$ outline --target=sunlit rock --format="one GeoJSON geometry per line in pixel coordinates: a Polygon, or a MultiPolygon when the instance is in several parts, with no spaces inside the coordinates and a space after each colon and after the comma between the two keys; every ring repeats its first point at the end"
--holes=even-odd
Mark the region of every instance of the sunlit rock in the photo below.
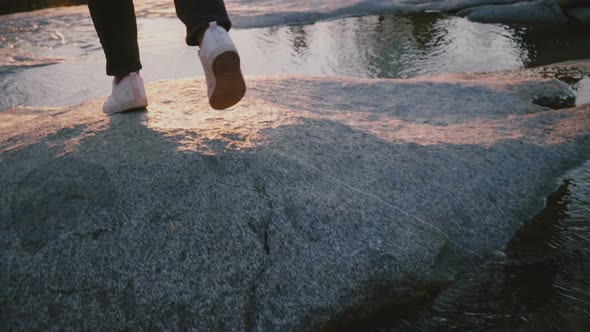
{"type": "MultiPolygon", "coordinates": [[[[386,302],[400,303],[450,282],[457,273],[498,254],[518,228],[543,207],[544,197],[555,188],[553,180],[588,158],[590,150],[590,111],[587,104],[558,109],[532,103],[542,97],[548,100],[576,96],[569,85],[552,77],[563,71],[546,69],[517,72],[451,75],[405,80],[384,80],[299,76],[249,77],[249,92],[242,103],[224,112],[208,108],[204,80],[160,81],[148,85],[149,110],[105,117],[101,112],[102,98],[64,109],[13,110],[0,113],[0,253],[1,320],[6,330],[59,329],[164,329],[294,331],[330,326],[339,317],[361,314],[386,302]]],[[[583,78],[585,69],[568,69],[583,78]]]]}

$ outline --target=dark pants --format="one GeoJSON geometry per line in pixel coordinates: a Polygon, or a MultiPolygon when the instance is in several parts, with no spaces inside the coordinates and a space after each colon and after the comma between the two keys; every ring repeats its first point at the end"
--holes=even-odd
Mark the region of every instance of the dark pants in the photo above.
{"type": "MultiPolygon", "coordinates": [[[[89,0],[88,4],[94,24],[107,59],[107,75],[122,75],[142,69],[140,59],[137,38],[137,30],[134,6],[132,0],[89,0]]],[[[185,25],[187,29],[186,41],[189,46],[198,46],[197,36],[199,31],[207,27],[209,22],[215,21],[227,30],[232,27],[222,0],[174,0],[177,15],[185,25]]]]}

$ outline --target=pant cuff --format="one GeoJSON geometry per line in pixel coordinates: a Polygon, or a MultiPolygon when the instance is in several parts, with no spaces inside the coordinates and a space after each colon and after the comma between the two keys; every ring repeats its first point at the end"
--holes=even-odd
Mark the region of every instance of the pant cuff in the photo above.
{"type": "Polygon", "coordinates": [[[224,28],[228,31],[230,30],[232,25],[231,22],[227,16],[220,18],[217,16],[211,16],[209,17],[204,17],[200,19],[198,24],[196,24],[190,28],[187,28],[186,41],[187,45],[192,46],[198,46],[198,33],[203,29],[207,28],[210,22],[216,21],[218,25],[224,28]]]}
{"type": "Polygon", "coordinates": [[[141,64],[134,63],[124,64],[111,65],[107,60],[107,68],[106,72],[108,76],[115,76],[124,75],[128,74],[132,72],[136,72],[143,68],[141,64]]]}

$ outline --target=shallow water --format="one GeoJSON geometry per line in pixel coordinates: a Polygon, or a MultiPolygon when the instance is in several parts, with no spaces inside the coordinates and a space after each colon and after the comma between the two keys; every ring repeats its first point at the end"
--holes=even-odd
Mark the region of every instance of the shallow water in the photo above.
{"type": "MultiPolygon", "coordinates": [[[[441,73],[490,71],[534,66],[575,59],[590,57],[590,35],[583,33],[579,26],[539,27],[474,23],[462,18],[433,14],[418,14],[402,16],[369,16],[337,19],[305,25],[279,26],[251,29],[233,29],[232,33],[243,58],[243,67],[246,74],[274,74],[347,75],[359,77],[402,78],[441,73]]],[[[0,88],[4,92],[0,102],[0,110],[20,106],[60,106],[69,105],[109,93],[110,79],[104,75],[104,56],[85,7],[69,7],[5,16],[0,19],[0,88]]],[[[195,49],[184,45],[184,26],[167,11],[167,7],[154,11],[141,10],[138,22],[143,66],[142,75],[147,81],[203,75],[195,49]]]]}
{"type": "MultiPolygon", "coordinates": [[[[304,1],[296,6],[290,1],[257,1],[254,7],[250,1],[228,1],[236,14],[236,28],[231,32],[241,52],[246,75],[269,74],[341,75],[374,78],[402,78],[454,72],[475,72],[530,67],[583,58],[590,58],[590,35],[578,26],[523,26],[473,23],[465,19],[438,14],[392,15],[374,15],[344,18],[336,17],[378,13],[384,1],[365,2],[352,1],[304,1]],[[305,12],[315,3],[316,13],[305,12]],[[307,22],[299,25],[283,25],[297,22],[307,22]]],[[[472,275],[467,275],[438,298],[402,317],[386,314],[375,321],[386,321],[383,325],[366,324],[362,329],[411,329],[420,326],[424,329],[455,329],[524,328],[532,331],[540,327],[583,329],[589,328],[590,261],[588,254],[590,232],[590,161],[563,177],[570,180],[543,215],[534,219],[522,232],[509,247],[506,259],[484,267],[472,275]],[[546,236],[539,239],[525,235],[540,228],[546,236]],[[531,246],[540,250],[530,252],[531,246]]],[[[64,106],[108,94],[111,80],[104,75],[104,57],[86,10],[83,6],[48,10],[0,17],[0,111],[17,106],[64,106]]],[[[154,0],[141,2],[138,7],[140,43],[144,68],[141,73],[147,81],[203,75],[195,50],[184,45],[184,28],[176,18],[170,4],[154,0]]],[[[590,78],[585,78],[575,84],[578,104],[590,102],[590,78]]],[[[396,11],[388,7],[384,12],[396,11]]]]}
{"type": "Polygon", "coordinates": [[[379,332],[414,331],[590,331],[590,239],[590,160],[579,167],[564,174],[556,185],[556,190],[547,197],[546,208],[525,224],[507,246],[505,252],[473,270],[462,272],[448,288],[439,291],[427,292],[422,296],[408,303],[386,305],[371,314],[349,324],[346,328],[330,329],[328,331],[368,331],[379,332]]]}
{"type": "Polygon", "coordinates": [[[496,330],[543,331],[588,331],[590,327],[590,234],[590,161],[582,166],[567,173],[558,189],[547,198],[547,207],[520,230],[507,247],[506,257],[495,262],[489,262],[478,270],[462,274],[450,288],[445,290],[431,303],[414,311],[412,316],[403,317],[399,320],[390,320],[391,324],[385,330],[397,331],[418,329],[425,330],[468,330],[473,331],[496,330]]]}

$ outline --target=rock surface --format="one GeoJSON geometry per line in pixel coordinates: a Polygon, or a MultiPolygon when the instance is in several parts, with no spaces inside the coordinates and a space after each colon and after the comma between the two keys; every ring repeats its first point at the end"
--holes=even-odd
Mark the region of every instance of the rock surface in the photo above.
{"type": "Polygon", "coordinates": [[[457,14],[465,17],[473,21],[489,23],[526,23],[539,24],[590,23],[589,13],[590,7],[590,3],[584,0],[447,0],[443,1],[435,0],[402,0],[400,10],[404,12],[427,11],[433,11],[457,14]]]}
{"type": "Polygon", "coordinates": [[[563,12],[558,2],[554,0],[539,0],[528,2],[519,2],[514,4],[496,5],[490,5],[474,7],[462,10],[456,14],[464,16],[473,21],[495,23],[495,22],[510,23],[540,23],[561,24],[566,23],[570,20],[563,12]]]}
{"type": "Polygon", "coordinates": [[[586,24],[590,24],[590,8],[573,8],[565,11],[565,13],[569,16],[570,20],[575,20],[573,21],[586,24]]]}
{"type": "MultiPolygon", "coordinates": [[[[225,3],[235,28],[247,28],[277,26],[288,24],[301,24],[343,17],[371,15],[406,14],[425,12],[439,12],[451,14],[459,13],[473,21],[508,23],[546,23],[551,24],[568,22],[590,24],[590,4],[585,0],[336,0],[299,0],[296,4],[289,0],[259,0],[247,2],[240,0],[226,0],[225,3]]],[[[160,0],[136,0],[134,3],[137,17],[176,17],[173,2],[160,0]]],[[[28,0],[4,0],[0,5],[0,14],[31,9],[84,3],[84,0],[51,0],[43,4],[28,0]]],[[[78,6],[77,9],[68,9],[69,13],[87,14],[86,6],[78,6]]],[[[59,8],[60,13],[65,9],[59,8]]],[[[50,9],[44,12],[55,11],[50,9]]]]}
{"type": "Polygon", "coordinates": [[[250,77],[249,91],[243,103],[225,112],[208,109],[204,80],[158,81],[147,86],[152,105],[145,111],[103,117],[100,99],[64,109],[16,110],[0,113],[0,267],[0,326],[1,330],[166,328],[170,329],[288,331],[326,328],[335,319],[389,301],[399,301],[452,281],[454,275],[502,249],[520,225],[543,207],[543,197],[554,189],[553,179],[588,158],[590,150],[590,105],[554,110],[534,104],[532,100],[573,97],[568,85],[535,71],[470,75],[454,75],[404,80],[370,80],[336,77],[250,77]]]}

